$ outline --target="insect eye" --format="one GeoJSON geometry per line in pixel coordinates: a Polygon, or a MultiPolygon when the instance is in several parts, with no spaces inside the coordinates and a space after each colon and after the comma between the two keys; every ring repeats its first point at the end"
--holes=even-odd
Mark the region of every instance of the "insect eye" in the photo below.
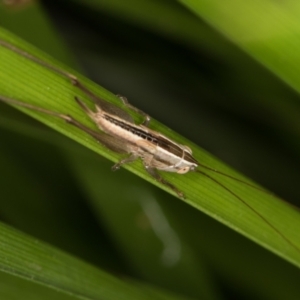
{"type": "Polygon", "coordinates": [[[190,169],[190,171],[195,171],[196,167],[197,166],[191,166],[190,169]]]}
{"type": "Polygon", "coordinates": [[[190,169],[189,167],[184,167],[180,169],[176,172],[179,174],[183,174],[187,173],[190,169]]]}

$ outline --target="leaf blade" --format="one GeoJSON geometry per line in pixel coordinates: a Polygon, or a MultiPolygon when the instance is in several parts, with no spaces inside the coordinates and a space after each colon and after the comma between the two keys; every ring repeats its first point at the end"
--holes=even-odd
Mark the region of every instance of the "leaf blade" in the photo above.
{"type": "MultiPolygon", "coordinates": [[[[300,266],[300,252],[291,243],[300,245],[300,238],[295,225],[300,226],[300,220],[299,213],[283,202],[275,198],[229,179],[217,176],[218,180],[228,188],[232,190],[276,227],[292,243],[288,242],[260,217],[251,210],[235,196],[213,181],[195,174],[190,173],[183,176],[175,174],[163,174],[164,177],[173,183],[181,190],[185,192],[187,196],[186,202],[250,238],[283,257],[296,265],[300,266]]],[[[47,109],[70,114],[88,126],[94,126],[76,105],[73,100],[75,89],[67,80],[40,66],[34,66],[33,62],[19,57],[15,54],[0,48],[0,56],[4,55],[1,63],[7,70],[14,62],[15,66],[9,77],[14,83],[4,81],[7,76],[3,75],[3,81],[0,87],[0,94],[7,92],[17,94],[13,97],[25,97],[24,101],[38,105],[47,105],[47,109]],[[23,78],[18,73],[23,63],[24,71],[28,68],[29,72],[25,82],[19,82],[19,78],[23,78]],[[18,92],[10,87],[15,85],[19,86],[18,92]],[[18,79],[12,79],[15,75],[18,79]]],[[[49,116],[41,115],[31,111],[25,111],[55,129],[71,137],[96,152],[114,161],[120,157],[102,147],[89,137],[59,120],[55,121],[49,116]]],[[[151,127],[160,132],[164,133],[182,144],[192,145],[196,159],[200,158],[202,163],[232,176],[239,177],[237,173],[218,161],[201,149],[153,120],[151,127]]],[[[119,105],[117,99],[105,90],[97,87],[85,79],[79,78],[107,101],[111,101],[115,105],[119,105]]],[[[145,173],[140,164],[125,166],[132,172],[170,192],[166,187],[156,182],[145,173]]],[[[36,49],[31,48],[32,54],[41,55],[36,49]]],[[[243,180],[248,180],[242,177],[243,180]]]]}

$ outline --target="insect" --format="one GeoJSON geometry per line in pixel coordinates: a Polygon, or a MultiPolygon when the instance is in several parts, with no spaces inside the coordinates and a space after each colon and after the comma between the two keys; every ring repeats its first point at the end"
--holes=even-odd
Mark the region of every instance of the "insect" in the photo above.
{"type": "Polygon", "coordinates": [[[0,96],[0,101],[15,105],[20,106],[59,118],[87,133],[109,149],[117,153],[123,154],[127,154],[127,157],[123,158],[112,167],[112,170],[118,170],[122,165],[130,163],[140,158],[146,171],[159,182],[166,186],[175,192],[179,197],[184,198],[184,193],[171,183],[163,178],[158,171],[169,172],[184,174],[192,171],[197,172],[205,176],[214,182],[240,201],[262,220],[285,241],[300,253],[300,249],[290,240],[266,218],[230,189],[213,177],[202,170],[206,169],[226,177],[267,193],[266,191],[249,183],[199,163],[193,156],[192,151],[188,146],[179,144],[160,133],[149,128],[148,126],[151,120],[150,116],[130,104],[124,96],[118,96],[125,107],[143,117],[142,124],[136,124],[130,114],[126,111],[100,98],[79,81],[76,76],[55,67],[5,41],[0,39],[0,46],[4,47],[28,59],[61,75],[66,78],[76,87],[92,100],[94,104],[94,110],[90,109],[78,96],[73,97],[77,103],[88,116],[92,119],[99,129],[98,131],[89,128],[69,115],[59,113],[3,96],[0,96]]]}

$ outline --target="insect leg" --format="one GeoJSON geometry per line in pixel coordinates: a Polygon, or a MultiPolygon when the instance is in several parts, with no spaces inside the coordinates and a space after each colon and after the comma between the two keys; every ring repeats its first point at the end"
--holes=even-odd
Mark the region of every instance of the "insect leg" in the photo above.
{"type": "MultiPolygon", "coordinates": [[[[79,80],[76,76],[70,73],[52,65],[50,63],[46,62],[39,58],[21,49],[0,38],[0,46],[4,47],[42,66],[70,80],[71,84],[79,89],[86,95],[98,106],[104,111],[117,116],[131,123],[134,123],[132,117],[126,112],[122,109],[104,100],[98,96],[82,83],[79,80]]],[[[145,117],[145,121],[142,123],[146,126],[150,119],[149,117],[145,117]]],[[[146,114],[139,112],[145,116],[146,114]]]]}
{"type": "Polygon", "coordinates": [[[173,190],[173,191],[177,193],[177,195],[181,198],[185,198],[184,193],[179,190],[172,184],[166,180],[158,173],[156,169],[153,168],[146,165],[145,164],[145,168],[147,172],[159,182],[167,186],[173,190]]]}
{"type": "Polygon", "coordinates": [[[118,170],[121,166],[121,165],[133,162],[134,161],[139,158],[138,157],[138,156],[134,154],[130,154],[130,156],[123,159],[119,161],[119,162],[112,166],[112,170],[114,171],[118,170]]]}
{"type": "Polygon", "coordinates": [[[62,114],[49,110],[43,108],[30,104],[7,97],[3,96],[0,96],[0,101],[14,105],[15,105],[23,107],[40,112],[50,115],[58,117],[67,121],[66,115],[62,114]]]}
{"type": "Polygon", "coordinates": [[[148,127],[149,123],[151,119],[151,117],[147,114],[141,110],[137,108],[129,103],[127,98],[121,95],[117,94],[116,96],[122,101],[122,103],[130,109],[142,116],[144,117],[144,121],[140,124],[148,127]]]}
{"type": "Polygon", "coordinates": [[[21,101],[10,98],[4,96],[0,96],[0,101],[18,106],[24,107],[33,110],[53,116],[57,117],[78,128],[86,133],[90,135],[102,144],[108,148],[116,152],[121,153],[126,153],[126,148],[125,151],[123,145],[119,145],[117,141],[112,137],[104,133],[95,131],[87,127],[69,115],[56,112],[36,106],[31,104],[25,103],[21,101]]]}

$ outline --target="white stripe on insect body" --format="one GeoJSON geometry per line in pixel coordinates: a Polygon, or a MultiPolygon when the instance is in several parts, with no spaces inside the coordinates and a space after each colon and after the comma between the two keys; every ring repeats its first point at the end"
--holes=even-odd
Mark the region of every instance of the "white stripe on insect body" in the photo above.
{"type": "Polygon", "coordinates": [[[174,142],[165,136],[152,130],[145,126],[132,123],[120,118],[119,117],[105,112],[98,106],[96,106],[96,112],[89,111],[89,115],[99,128],[108,134],[123,140],[126,143],[131,144],[130,150],[140,157],[145,160],[145,166],[152,167],[165,172],[175,172],[181,174],[186,173],[196,168],[198,165],[197,161],[192,156],[192,151],[189,147],[174,143],[174,142]]]}

